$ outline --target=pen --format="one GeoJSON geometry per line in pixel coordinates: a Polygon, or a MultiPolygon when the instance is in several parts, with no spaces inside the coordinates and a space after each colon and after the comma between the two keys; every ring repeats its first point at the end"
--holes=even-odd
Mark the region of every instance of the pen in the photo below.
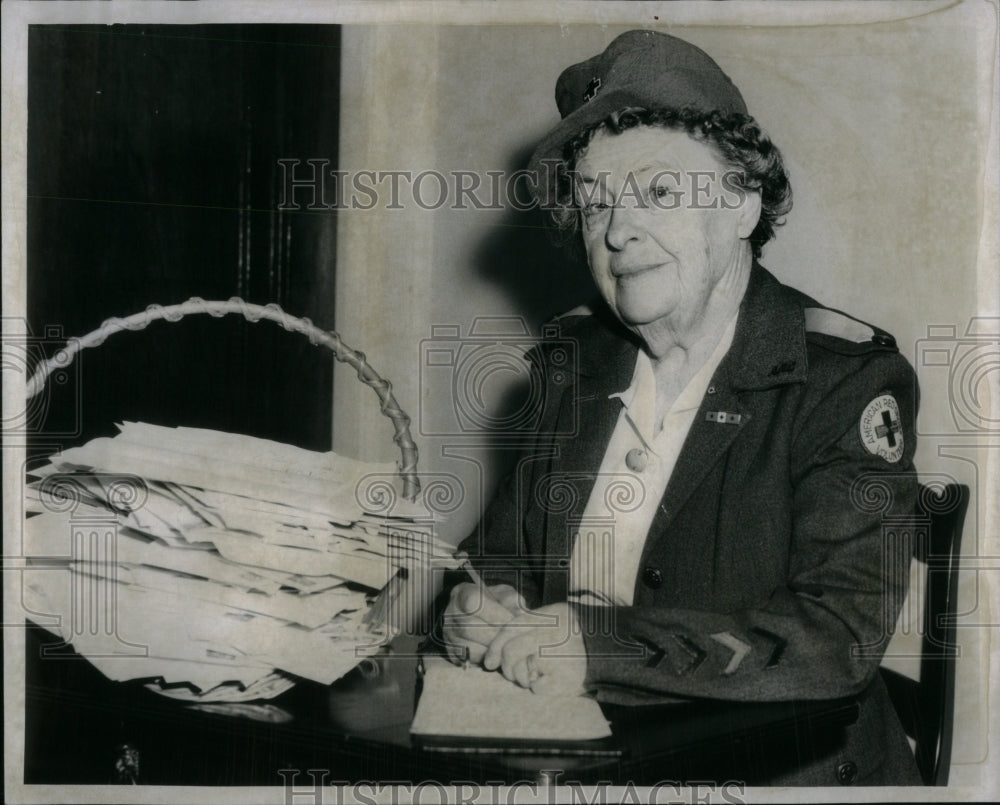
{"type": "MultiPolygon", "coordinates": [[[[483,599],[487,597],[496,600],[488,590],[484,582],[473,566],[469,557],[465,551],[460,551],[455,554],[455,558],[460,562],[460,566],[468,575],[472,581],[478,588],[483,599]]],[[[462,666],[463,670],[467,670],[469,666],[469,650],[468,646],[462,646],[463,657],[462,666]]]]}
{"type": "Polygon", "coordinates": [[[466,571],[473,583],[477,585],[484,594],[486,594],[486,586],[482,579],[473,566],[467,552],[463,551],[459,551],[455,555],[456,560],[460,561],[460,568],[466,571]]]}

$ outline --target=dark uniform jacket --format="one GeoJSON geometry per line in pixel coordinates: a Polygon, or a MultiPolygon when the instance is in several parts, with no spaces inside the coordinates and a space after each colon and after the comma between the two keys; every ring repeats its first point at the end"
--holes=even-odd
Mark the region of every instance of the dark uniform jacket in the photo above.
{"type": "MultiPolygon", "coordinates": [[[[833,741],[811,747],[807,736],[788,749],[795,757],[774,758],[763,782],[771,784],[920,784],[914,761],[877,670],[905,594],[910,559],[882,537],[882,517],[912,512],[918,488],[913,466],[916,387],[913,371],[889,335],[820,305],[755,265],[739,314],[733,344],[716,371],[679,456],[644,546],[631,607],[578,607],[588,655],[587,685],[605,702],[627,704],[695,697],[748,701],[860,697],[860,718],[833,741]]],[[[489,583],[512,583],[533,607],[566,600],[572,540],[620,412],[621,401],[607,396],[629,387],[636,360],[638,344],[604,315],[575,319],[557,338],[541,342],[531,356],[546,382],[538,435],[488,509],[478,532],[462,543],[489,583]]]]}

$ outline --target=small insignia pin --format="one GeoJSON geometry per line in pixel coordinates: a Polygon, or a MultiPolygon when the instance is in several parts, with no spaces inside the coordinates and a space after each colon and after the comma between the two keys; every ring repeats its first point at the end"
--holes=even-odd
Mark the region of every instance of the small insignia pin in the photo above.
{"type": "Polygon", "coordinates": [[[583,95],[583,101],[588,102],[597,96],[602,84],[600,77],[594,77],[588,84],[583,95]]]}
{"type": "Polygon", "coordinates": [[[742,415],[723,411],[707,411],[705,416],[706,421],[715,422],[722,424],[734,424],[739,425],[742,420],[742,415]]]}

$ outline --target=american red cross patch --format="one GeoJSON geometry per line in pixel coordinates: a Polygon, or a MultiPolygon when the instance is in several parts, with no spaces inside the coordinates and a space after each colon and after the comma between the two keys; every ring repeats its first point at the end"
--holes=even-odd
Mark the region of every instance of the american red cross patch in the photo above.
{"type": "Polygon", "coordinates": [[[903,453],[903,433],[898,404],[891,394],[883,394],[872,400],[865,408],[860,418],[859,427],[861,441],[869,452],[893,463],[899,461],[903,453]]]}

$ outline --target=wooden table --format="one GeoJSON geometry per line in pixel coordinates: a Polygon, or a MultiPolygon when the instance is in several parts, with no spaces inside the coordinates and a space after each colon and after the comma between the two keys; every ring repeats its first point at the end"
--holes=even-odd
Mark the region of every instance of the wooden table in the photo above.
{"type": "Polygon", "coordinates": [[[77,654],[41,657],[41,647],[59,640],[37,627],[28,627],[26,651],[25,783],[100,784],[131,781],[160,785],[312,785],[311,768],[318,782],[329,784],[365,781],[507,782],[538,781],[651,785],[664,781],[737,780],[752,784],[816,751],[857,718],[857,704],[851,700],[751,704],[702,700],[679,704],[632,707],[604,706],[614,737],[593,746],[594,752],[562,751],[558,747],[502,748],[479,752],[469,744],[433,751],[415,744],[408,733],[418,693],[415,652],[419,638],[400,637],[376,659],[367,661],[330,687],[304,681],[275,699],[234,708],[234,713],[212,712],[154,694],[137,682],[112,683],[77,654]],[[122,767],[123,747],[130,747],[139,766],[122,767]]]}

